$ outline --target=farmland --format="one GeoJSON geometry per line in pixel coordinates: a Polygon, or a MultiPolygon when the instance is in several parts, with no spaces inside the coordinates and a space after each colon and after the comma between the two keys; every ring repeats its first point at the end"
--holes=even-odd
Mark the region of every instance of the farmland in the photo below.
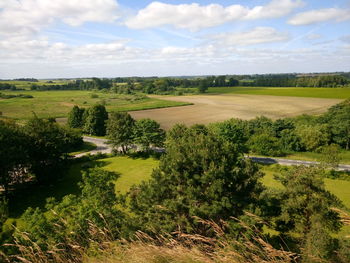
{"type": "Polygon", "coordinates": [[[99,103],[105,104],[108,111],[123,111],[138,110],[177,106],[189,104],[184,102],[168,101],[155,98],[151,98],[141,95],[124,95],[91,91],[7,91],[3,94],[19,94],[32,95],[34,98],[23,99],[25,98],[0,99],[0,109],[3,117],[17,119],[27,119],[31,117],[33,112],[39,117],[56,117],[66,117],[71,108],[75,105],[86,107],[99,103]]]}
{"type": "Polygon", "coordinates": [[[203,95],[163,97],[163,99],[171,101],[177,101],[194,104],[189,106],[163,109],[147,110],[136,112],[131,112],[132,116],[137,119],[144,118],[151,118],[159,122],[163,128],[167,129],[176,123],[183,123],[189,125],[198,123],[205,124],[213,122],[222,121],[230,118],[251,119],[257,116],[265,116],[273,119],[296,116],[303,114],[320,114],[324,112],[331,106],[341,101],[341,99],[307,98],[303,98],[280,96],[254,95],[236,94],[224,94],[222,95],[203,95]]]}
{"type": "Polygon", "coordinates": [[[302,87],[298,88],[292,87],[212,87],[214,88],[209,88],[208,92],[212,94],[237,94],[260,95],[283,96],[299,97],[322,98],[345,99],[350,98],[350,88],[306,88],[302,87]]]}

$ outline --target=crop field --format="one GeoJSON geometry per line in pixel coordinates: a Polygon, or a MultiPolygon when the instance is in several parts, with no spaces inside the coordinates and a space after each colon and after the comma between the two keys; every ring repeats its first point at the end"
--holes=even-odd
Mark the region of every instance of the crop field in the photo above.
{"type": "Polygon", "coordinates": [[[220,95],[207,95],[177,96],[161,97],[162,99],[172,101],[177,101],[194,104],[184,107],[178,107],[163,109],[146,110],[130,113],[135,119],[146,118],[150,118],[159,122],[163,128],[168,129],[173,125],[177,123],[183,123],[187,125],[199,124],[207,124],[213,122],[222,121],[230,118],[251,119],[257,116],[265,116],[273,119],[296,116],[303,114],[320,114],[324,112],[331,106],[342,101],[340,99],[308,98],[298,98],[294,97],[238,94],[224,94],[220,95]]]}
{"type": "Polygon", "coordinates": [[[101,103],[105,104],[108,111],[129,111],[176,106],[189,104],[184,102],[168,101],[155,98],[151,98],[140,95],[125,95],[88,91],[3,91],[4,94],[21,94],[32,95],[34,98],[22,98],[0,99],[0,112],[2,112],[2,117],[17,119],[27,119],[31,117],[34,111],[38,117],[66,117],[68,113],[75,104],[82,107],[88,107],[97,103],[101,103]]]}
{"type": "Polygon", "coordinates": [[[303,97],[324,98],[345,99],[350,98],[350,88],[305,88],[299,87],[301,88],[289,87],[217,87],[209,88],[208,92],[212,94],[238,94],[261,95],[282,96],[303,97]]]}

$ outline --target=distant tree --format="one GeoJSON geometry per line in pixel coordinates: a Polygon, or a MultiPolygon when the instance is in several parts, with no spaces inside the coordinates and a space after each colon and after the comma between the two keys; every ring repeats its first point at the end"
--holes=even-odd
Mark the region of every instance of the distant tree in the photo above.
{"type": "Polygon", "coordinates": [[[329,144],[331,137],[330,131],[328,126],[323,124],[319,124],[315,125],[302,125],[297,127],[296,130],[297,135],[301,138],[301,142],[304,146],[306,150],[311,151],[315,151],[319,149],[321,147],[329,144]]]}
{"type": "Polygon", "coordinates": [[[167,134],[166,147],[167,151],[161,160],[159,167],[153,171],[151,179],[137,187],[134,187],[130,194],[132,211],[136,214],[138,222],[143,230],[155,233],[162,230],[170,232],[179,230],[188,233],[194,232],[199,233],[206,233],[207,229],[195,224],[194,216],[219,222],[221,219],[225,220],[242,215],[244,209],[255,202],[261,190],[259,179],[262,175],[250,161],[244,158],[242,152],[233,150],[230,143],[223,140],[203,127],[186,128],[182,125],[177,125],[167,134]]]}
{"type": "Polygon", "coordinates": [[[323,118],[326,123],[330,126],[330,130],[332,134],[332,138],[333,142],[348,150],[350,149],[350,99],[348,99],[343,102],[333,106],[326,113],[323,118]]]}
{"type": "Polygon", "coordinates": [[[239,81],[238,80],[233,78],[229,78],[228,82],[228,86],[233,87],[234,86],[238,86],[239,85],[239,81]]]}
{"type": "Polygon", "coordinates": [[[323,146],[321,149],[322,156],[321,160],[321,164],[326,167],[335,168],[337,168],[340,162],[340,146],[335,144],[330,144],[332,145],[323,146]]]}
{"type": "Polygon", "coordinates": [[[303,258],[303,262],[319,262],[322,260],[329,259],[331,253],[334,249],[334,243],[330,234],[339,231],[341,224],[337,213],[330,208],[337,206],[341,206],[340,200],[335,196],[325,189],[324,183],[319,175],[321,172],[316,168],[300,167],[294,168],[282,176],[277,177],[284,187],[282,191],[281,200],[281,214],[277,221],[278,230],[291,235],[297,238],[297,243],[302,252],[303,258]]]}
{"type": "Polygon", "coordinates": [[[226,85],[226,76],[224,75],[220,75],[222,76],[217,76],[215,79],[215,86],[218,87],[225,87],[226,85]]]}
{"type": "Polygon", "coordinates": [[[208,86],[208,81],[205,79],[199,81],[198,90],[199,93],[204,93],[208,90],[209,84],[208,86]]]}
{"type": "Polygon", "coordinates": [[[239,151],[246,152],[248,151],[246,143],[247,143],[248,138],[246,128],[247,130],[247,126],[245,121],[238,119],[232,119],[222,122],[220,122],[209,125],[209,128],[216,134],[220,137],[238,147],[239,151]]]}
{"type": "Polygon", "coordinates": [[[160,128],[160,124],[153,120],[149,119],[141,119],[135,122],[134,131],[134,136],[133,140],[136,144],[141,145],[141,146],[144,151],[148,151],[151,146],[159,147],[163,146],[164,141],[165,137],[165,132],[164,130],[160,128]]]}
{"type": "Polygon", "coordinates": [[[270,119],[264,116],[260,116],[248,121],[247,127],[248,133],[249,135],[265,133],[263,134],[269,134],[272,136],[276,136],[275,129],[273,124],[274,122],[270,119]]]}
{"type": "Polygon", "coordinates": [[[301,138],[297,135],[294,129],[285,129],[280,132],[280,141],[284,150],[287,151],[302,151],[304,148],[301,142],[301,138]]]}
{"type": "Polygon", "coordinates": [[[249,147],[252,152],[258,154],[270,156],[283,156],[285,153],[282,145],[280,140],[277,138],[266,133],[261,133],[263,134],[256,134],[252,136],[251,137],[248,142],[249,147]]]}
{"type": "Polygon", "coordinates": [[[124,112],[113,112],[107,122],[107,136],[110,142],[115,149],[121,148],[123,153],[127,152],[129,147],[133,142],[135,120],[128,113],[124,112]]]}
{"type": "Polygon", "coordinates": [[[83,119],[83,117],[85,110],[84,108],[79,108],[78,106],[74,106],[70,112],[69,111],[68,120],[68,126],[72,128],[82,128],[84,124],[83,119]]]}
{"type": "Polygon", "coordinates": [[[106,122],[108,118],[108,114],[104,105],[94,105],[86,110],[86,114],[83,114],[84,124],[83,131],[88,134],[92,135],[103,136],[106,134],[106,122]]]}

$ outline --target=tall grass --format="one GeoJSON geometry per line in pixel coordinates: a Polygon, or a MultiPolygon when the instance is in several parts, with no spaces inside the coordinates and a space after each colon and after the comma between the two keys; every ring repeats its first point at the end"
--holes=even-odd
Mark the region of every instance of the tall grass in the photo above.
{"type": "MultiPolygon", "coordinates": [[[[198,221],[213,231],[213,236],[209,237],[193,234],[187,234],[180,232],[169,234],[152,236],[140,231],[136,232],[132,240],[121,239],[116,241],[112,238],[108,227],[102,229],[89,222],[89,235],[73,240],[68,239],[64,242],[59,244],[47,244],[47,250],[45,250],[30,238],[29,234],[24,232],[19,233],[18,237],[14,245],[20,252],[16,255],[6,258],[6,262],[39,263],[55,262],[56,263],[76,263],[80,262],[95,263],[107,262],[112,263],[161,263],[165,262],[180,263],[249,263],[257,262],[262,263],[293,263],[298,259],[298,255],[281,249],[277,249],[267,242],[260,231],[254,227],[250,227],[238,220],[238,222],[248,234],[239,240],[234,239],[225,234],[226,222],[221,222],[220,225],[212,221],[198,219],[198,221]],[[82,244],[79,240],[84,242],[88,241],[88,246],[82,244]]],[[[58,226],[57,231],[62,227],[58,226]]]]}

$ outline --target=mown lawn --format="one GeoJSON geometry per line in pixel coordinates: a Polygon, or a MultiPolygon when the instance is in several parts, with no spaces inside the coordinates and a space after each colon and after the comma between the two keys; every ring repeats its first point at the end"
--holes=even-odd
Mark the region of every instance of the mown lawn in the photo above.
{"type": "Polygon", "coordinates": [[[162,100],[155,98],[151,98],[141,95],[126,95],[88,91],[78,91],[1,91],[5,94],[24,94],[31,95],[35,98],[22,98],[0,99],[0,112],[2,112],[2,117],[22,120],[30,118],[34,113],[39,117],[47,118],[52,117],[56,118],[63,117],[67,117],[68,113],[75,104],[81,107],[88,107],[98,103],[106,104],[107,111],[130,111],[177,106],[188,105],[189,103],[162,100]],[[95,98],[91,95],[94,94],[95,98]]]}
{"type": "Polygon", "coordinates": [[[263,95],[284,96],[305,97],[326,98],[330,98],[345,99],[350,98],[350,88],[307,88],[299,87],[301,88],[291,87],[213,87],[208,89],[208,93],[215,94],[227,94],[225,93],[234,94],[240,94],[263,95]]]}

